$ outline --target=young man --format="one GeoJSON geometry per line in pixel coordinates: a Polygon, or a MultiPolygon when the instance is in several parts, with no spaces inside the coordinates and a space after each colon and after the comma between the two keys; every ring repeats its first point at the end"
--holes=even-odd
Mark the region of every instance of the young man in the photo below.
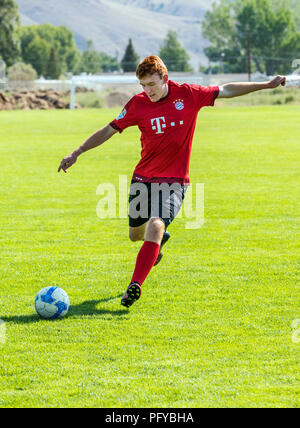
{"type": "Polygon", "coordinates": [[[270,81],[261,83],[230,83],[222,86],[206,87],[194,84],[190,85],[186,84],[180,85],[168,79],[168,71],[162,60],[156,56],[148,56],[138,66],[136,74],[144,91],[131,99],[117,118],[91,136],[77,149],[61,161],[58,171],[62,170],[66,172],[76,161],[81,154],[102,144],[118,132],[123,132],[128,126],[138,126],[141,132],[142,153],[141,158],[133,174],[129,199],[129,236],[132,241],[144,241],[137,257],[135,269],[130,283],[121,301],[122,305],[129,307],[140,298],[142,285],[154,265],[159,263],[162,257],[162,246],[166,243],[170,236],[166,229],[180,210],[189,181],[189,164],[193,137],[198,113],[201,108],[207,106],[213,106],[216,98],[228,98],[240,96],[263,89],[273,89],[280,85],[285,85],[285,77],[279,75],[270,81]],[[163,192],[158,189],[159,184],[169,187],[170,192],[163,192]]]}

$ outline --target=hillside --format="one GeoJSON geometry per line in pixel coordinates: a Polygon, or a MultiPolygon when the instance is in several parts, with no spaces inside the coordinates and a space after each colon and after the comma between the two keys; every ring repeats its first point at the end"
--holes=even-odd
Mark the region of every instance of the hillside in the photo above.
{"type": "Polygon", "coordinates": [[[121,58],[130,37],[132,38],[136,50],[141,57],[151,54],[157,54],[161,44],[169,29],[174,29],[178,32],[180,41],[190,54],[192,66],[197,69],[200,63],[206,63],[206,58],[202,49],[208,44],[202,36],[200,24],[206,10],[211,4],[212,0],[131,0],[51,0],[44,2],[37,0],[17,0],[21,17],[22,25],[28,25],[44,23],[49,23],[53,25],[64,25],[68,27],[74,32],[76,43],[80,49],[84,49],[88,40],[93,40],[96,49],[121,58]]]}

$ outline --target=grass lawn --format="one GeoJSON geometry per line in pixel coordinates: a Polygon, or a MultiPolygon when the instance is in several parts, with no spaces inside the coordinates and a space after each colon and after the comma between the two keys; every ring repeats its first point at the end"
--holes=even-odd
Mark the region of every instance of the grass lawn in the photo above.
{"type": "Polygon", "coordinates": [[[129,283],[140,244],[128,240],[128,222],[127,218],[100,220],[95,213],[100,196],[95,193],[100,182],[118,185],[119,175],[128,175],[128,183],[140,153],[138,129],[131,128],[115,136],[101,147],[83,155],[67,174],[57,173],[60,160],[85,140],[87,136],[114,118],[120,110],[0,112],[1,206],[0,265],[1,272],[0,317],[6,330],[0,342],[0,407],[299,407],[299,366],[300,344],[292,340],[292,322],[300,317],[299,299],[300,211],[299,205],[300,123],[300,106],[204,108],[200,114],[194,140],[190,172],[192,183],[205,183],[205,225],[199,230],[185,229],[186,218],[177,219],[169,228],[172,238],[167,244],[163,261],[152,270],[144,285],[142,298],[128,311],[120,305],[120,298],[129,283]],[[40,320],[34,311],[34,299],[40,289],[50,285],[60,286],[67,291],[72,305],[66,319],[51,322],[40,320]]]}

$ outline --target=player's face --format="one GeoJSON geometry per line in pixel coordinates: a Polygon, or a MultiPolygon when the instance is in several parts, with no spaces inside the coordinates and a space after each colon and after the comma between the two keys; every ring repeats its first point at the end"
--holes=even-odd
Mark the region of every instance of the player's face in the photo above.
{"type": "Polygon", "coordinates": [[[150,75],[150,74],[145,76],[144,78],[140,80],[140,83],[146,93],[151,101],[156,102],[168,95],[168,77],[169,76],[165,75],[161,78],[158,73],[154,73],[156,74],[150,75]]]}

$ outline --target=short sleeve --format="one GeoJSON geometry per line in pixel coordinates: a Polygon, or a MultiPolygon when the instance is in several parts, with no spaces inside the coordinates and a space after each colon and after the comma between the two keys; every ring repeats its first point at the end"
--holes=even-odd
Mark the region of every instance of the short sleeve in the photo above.
{"type": "Polygon", "coordinates": [[[135,95],[125,106],[121,113],[110,123],[110,126],[119,131],[120,133],[128,127],[138,125],[138,117],[136,113],[135,100],[135,95]]]}
{"type": "Polygon", "coordinates": [[[215,99],[218,97],[219,93],[219,87],[217,86],[203,86],[195,84],[191,84],[193,85],[189,85],[196,105],[199,110],[203,107],[208,106],[214,106],[215,99]]]}

